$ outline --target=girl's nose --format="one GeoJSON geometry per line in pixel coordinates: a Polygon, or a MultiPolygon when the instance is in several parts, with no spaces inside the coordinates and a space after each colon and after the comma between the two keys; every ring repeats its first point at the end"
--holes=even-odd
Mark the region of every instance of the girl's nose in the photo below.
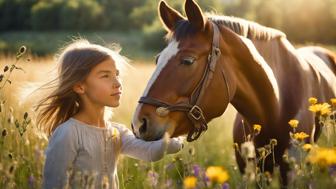
{"type": "Polygon", "coordinates": [[[113,85],[114,88],[120,88],[121,86],[121,82],[118,80],[116,80],[113,85]]]}

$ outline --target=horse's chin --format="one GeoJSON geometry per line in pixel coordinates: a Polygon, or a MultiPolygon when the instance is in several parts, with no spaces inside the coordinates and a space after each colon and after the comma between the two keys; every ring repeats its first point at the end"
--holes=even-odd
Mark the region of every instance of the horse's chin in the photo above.
{"type": "Polygon", "coordinates": [[[143,136],[139,138],[146,141],[154,141],[161,140],[164,136],[164,132],[161,132],[159,133],[154,136],[155,135],[151,136],[143,136]]]}
{"type": "Polygon", "coordinates": [[[150,134],[141,136],[140,138],[146,141],[153,141],[162,140],[160,139],[164,138],[164,135],[167,133],[169,137],[170,137],[172,133],[171,134],[170,129],[166,129],[170,127],[166,125],[164,126],[157,126],[155,130],[152,130],[152,132],[150,134]]]}
{"type": "Polygon", "coordinates": [[[170,138],[175,137],[174,135],[175,133],[175,125],[170,124],[166,124],[163,126],[159,126],[157,127],[162,129],[158,129],[154,132],[156,133],[155,135],[147,136],[142,137],[143,140],[150,141],[154,141],[159,140],[163,138],[166,133],[170,138]]]}

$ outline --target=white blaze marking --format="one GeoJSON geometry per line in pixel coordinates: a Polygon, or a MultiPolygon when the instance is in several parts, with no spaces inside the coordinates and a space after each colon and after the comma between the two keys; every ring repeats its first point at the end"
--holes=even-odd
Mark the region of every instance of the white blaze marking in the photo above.
{"type": "MultiPolygon", "coordinates": [[[[171,58],[176,55],[179,50],[178,47],[179,43],[175,40],[172,40],[168,45],[160,54],[157,64],[157,66],[148,83],[145,90],[144,91],[143,96],[147,96],[147,95],[153,84],[157,78],[160,74],[163,69],[171,58]]],[[[137,129],[137,126],[141,124],[141,120],[139,120],[137,119],[140,112],[139,112],[142,106],[142,104],[139,104],[137,107],[133,117],[133,124],[137,129]]]]}
{"type": "Polygon", "coordinates": [[[171,58],[176,55],[179,50],[178,47],[179,43],[175,40],[171,41],[168,46],[161,52],[157,63],[157,67],[151,77],[143,94],[143,96],[146,96],[155,81],[160,74],[163,69],[171,58]]]}

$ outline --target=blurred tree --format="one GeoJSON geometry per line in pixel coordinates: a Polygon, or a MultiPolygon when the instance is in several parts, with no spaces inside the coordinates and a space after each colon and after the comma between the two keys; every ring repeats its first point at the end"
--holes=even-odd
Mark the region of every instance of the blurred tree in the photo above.
{"type": "Polygon", "coordinates": [[[283,11],[282,11],[280,7],[283,2],[283,0],[267,0],[269,1],[258,2],[260,3],[256,5],[255,18],[255,20],[259,22],[258,23],[266,26],[278,29],[281,29],[283,23],[282,16],[283,11]]]}
{"type": "Polygon", "coordinates": [[[97,30],[103,28],[103,22],[100,21],[104,19],[104,14],[103,9],[99,3],[94,0],[52,0],[48,2],[40,0],[39,2],[35,4],[32,8],[32,25],[33,29],[38,30],[65,30],[69,29],[86,30],[97,30]]]}
{"type": "Polygon", "coordinates": [[[130,29],[134,25],[133,21],[129,19],[129,16],[133,10],[137,7],[141,6],[148,0],[119,0],[121,1],[113,0],[98,0],[98,1],[101,5],[103,7],[104,13],[104,19],[100,21],[104,22],[105,29],[123,30],[127,29],[126,30],[130,29]]]}
{"type": "Polygon", "coordinates": [[[60,22],[60,28],[65,29],[70,29],[75,30],[73,29],[86,30],[98,30],[103,28],[104,26],[101,20],[104,20],[104,14],[103,9],[100,4],[96,1],[94,0],[68,0],[66,1],[65,1],[61,9],[59,14],[60,22]]]}
{"type": "Polygon", "coordinates": [[[284,12],[283,17],[284,22],[282,28],[285,33],[287,33],[288,38],[296,42],[304,42],[307,40],[325,42],[331,42],[336,40],[329,37],[327,39],[325,38],[327,33],[329,33],[328,30],[331,30],[332,26],[335,28],[335,22],[332,22],[332,16],[329,11],[325,11],[331,6],[332,2],[327,0],[322,1],[318,0],[294,0],[287,2],[284,8],[284,12]]]}
{"type": "Polygon", "coordinates": [[[31,11],[32,17],[32,28],[36,30],[56,30],[60,29],[60,25],[59,12],[61,8],[63,3],[64,3],[63,0],[50,0],[49,2],[40,0],[35,4],[33,6],[31,11]]]}
{"type": "MultiPolygon", "coordinates": [[[[135,30],[141,30],[144,34],[144,46],[149,49],[154,48],[158,49],[164,47],[164,42],[163,38],[166,33],[160,23],[157,10],[160,0],[0,0],[0,31],[17,30],[103,30],[116,30],[120,31],[135,30]]],[[[336,4],[336,0],[231,0],[196,0],[204,12],[210,12],[219,15],[237,16],[248,20],[255,21],[263,25],[279,29],[286,33],[289,39],[295,42],[302,43],[307,41],[325,43],[336,43],[336,4]]],[[[184,15],[184,0],[166,0],[168,4],[176,9],[184,15]]]]}
{"type": "Polygon", "coordinates": [[[31,15],[30,11],[32,6],[38,1],[36,0],[0,0],[0,31],[10,30],[14,30],[29,29],[31,28],[31,15]]]}
{"type": "Polygon", "coordinates": [[[265,2],[261,0],[235,0],[231,2],[231,0],[225,7],[225,13],[230,16],[234,16],[244,18],[255,21],[256,19],[255,13],[257,8],[256,8],[261,2],[265,2]]]}

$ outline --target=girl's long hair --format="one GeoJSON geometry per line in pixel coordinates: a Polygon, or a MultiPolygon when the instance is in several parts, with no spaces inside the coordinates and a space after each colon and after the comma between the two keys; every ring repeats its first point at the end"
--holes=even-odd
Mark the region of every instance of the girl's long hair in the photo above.
{"type": "Polygon", "coordinates": [[[92,69],[94,67],[100,63],[110,58],[114,60],[117,66],[121,62],[125,62],[127,61],[116,52],[105,47],[98,45],[89,43],[87,40],[80,39],[73,42],[64,48],[58,59],[58,79],[46,84],[47,86],[53,82],[56,82],[56,87],[51,93],[41,100],[40,100],[36,106],[35,111],[38,111],[36,123],[39,129],[40,129],[50,136],[57,126],[66,121],[78,112],[80,107],[80,100],[78,94],[73,91],[73,87],[76,83],[84,81],[92,69]]]}

